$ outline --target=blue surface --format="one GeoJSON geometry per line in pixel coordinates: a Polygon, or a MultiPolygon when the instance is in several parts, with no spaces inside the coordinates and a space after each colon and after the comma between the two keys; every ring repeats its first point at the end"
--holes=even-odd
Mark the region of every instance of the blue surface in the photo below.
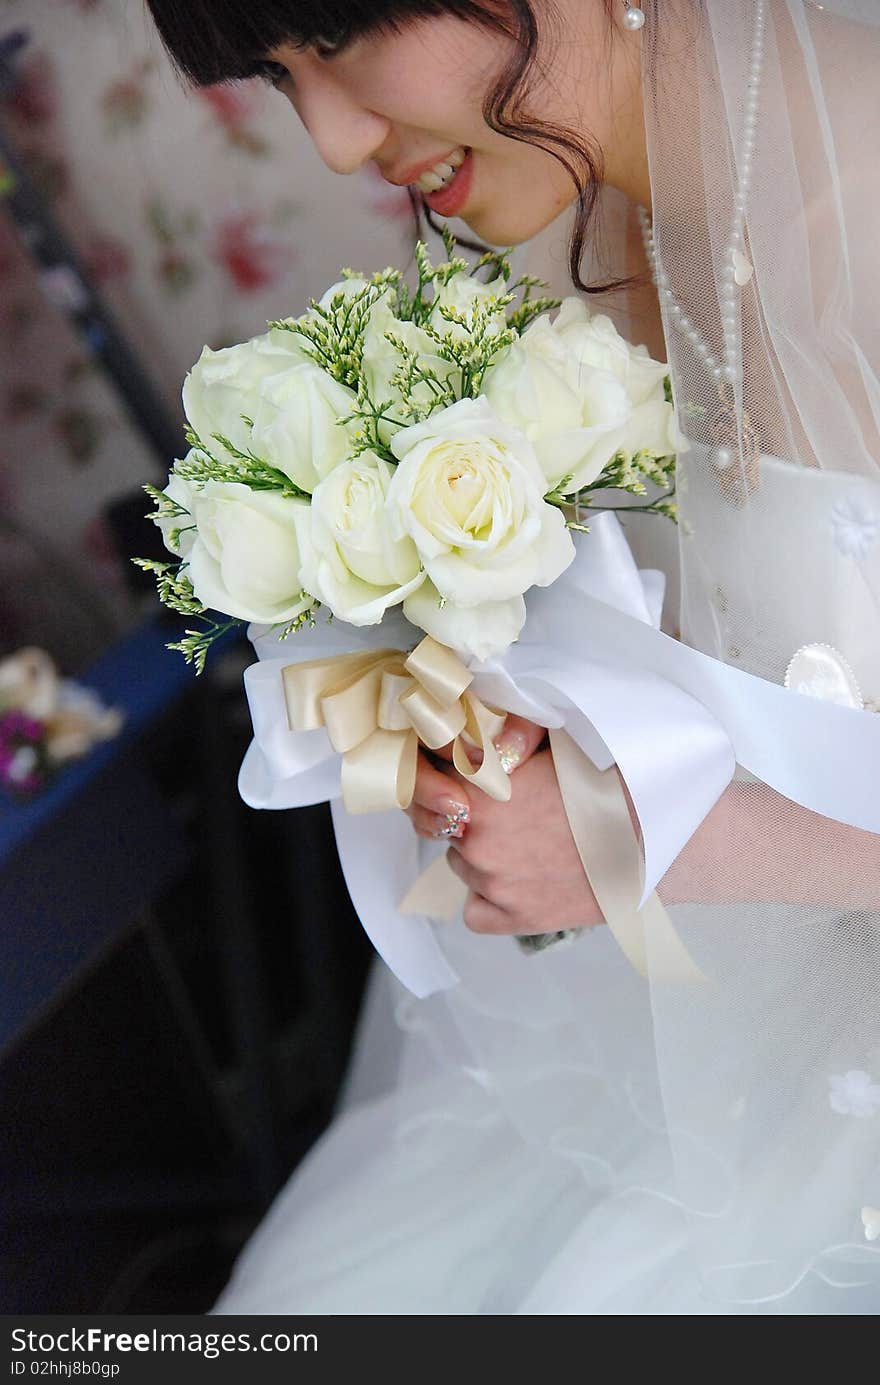
{"type": "Polygon", "coordinates": [[[141,765],[133,746],[82,787],[75,800],[32,836],[0,868],[0,1048],[16,1038],[26,1026],[43,1018],[48,1008],[104,949],[122,939],[145,906],[162,892],[187,865],[190,847],[167,803],[141,765]]]}
{"type": "Polygon", "coordinates": [[[75,681],[96,692],[106,705],[120,708],[127,718],[119,736],[96,746],[86,757],[69,765],[39,793],[29,800],[14,800],[4,795],[0,800],[0,867],[35,833],[45,826],[97,777],[104,771],[124,746],[141,733],[166,708],[197,681],[194,667],[186,664],[180,652],[166,650],[165,644],[180,637],[177,626],[157,618],[142,626],[114,645],[75,681]]]}
{"type": "MultiPolygon", "coordinates": [[[[0,1049],[45,1015],[48,1008],[105,946],[117,941],[141,911],[186,867],[191,849],[172,810],[143,764],[136,743],[142,732],[197,683],[195,671],[178,651],[168,651],[165,644],[180,637],[180,626],[157,617],[119,641],[75,681],[97,693],[105,704],[122,709],[126,720],[120,734],[69,766],[30,801],[0,800],[0,1049]]],[[[232,643],[240,634],[231,630],[222,643],[232,643]]]]}

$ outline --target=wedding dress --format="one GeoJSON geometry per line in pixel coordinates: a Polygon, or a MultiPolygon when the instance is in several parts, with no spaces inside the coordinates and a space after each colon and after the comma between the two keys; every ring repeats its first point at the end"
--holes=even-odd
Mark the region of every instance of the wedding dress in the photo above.
{"type": "MultiPolygon", "coordinates": [[[[214,1313],[497,1314],[867,1314],[880,1310],[880,854],[877,837],[791,805],[741,768],[728,791],[736,834],[721,840],[691,903],[667,905],[674,926],[708,982],[683,984],[632,968],[608,928],[598,927],[528,956],[511,939],[473,935],[458,921],[433,925],[460,984],[418,1000],[376,961],[340,1113],[284,1188],[240,1258],[214,1313]],[[795,883],[780,876],[777,899],[767,882],[792,852],[792,833],[803,862],[795,883]]],[[[822,8],[791,0],[703,0],[700,40],[679,46],[675,81],[661,77],[661,0],[646,4],[645,86],[657,259],[675,293],[661,303],[676,400],[691,446],[679,461],[680,520],[677,553],[655,517],[624,522],[640,564],[668,569],[666,629],[717,660],[778,684],[796,668],[791,695],[850,701],[845,714],[867,727],[880,703],[880,288],[873,264],[878,232],[880,116],[867,99],[880,75],[880,13],[863,0],[836,0],[822,8]],[[730,336],[727,228],[744,180],[747,148],[751,198],[736,253],[740,336],[730,336]],[[757,20],[761,25],[761,113],[754,142],[746,98],[757,20]],[[736,349],[735,386],[724,395],[710,364],[736,349]],[[683,309],[698,332],[679,331],[683,309]]],[[[559,266],[559,228],[535,251],[559,266]]],[[[880,786],[880,763],[866,738],[865,772],[880,786]]],[[[786,724],[772,730],[784,750],[786,724]]]]}

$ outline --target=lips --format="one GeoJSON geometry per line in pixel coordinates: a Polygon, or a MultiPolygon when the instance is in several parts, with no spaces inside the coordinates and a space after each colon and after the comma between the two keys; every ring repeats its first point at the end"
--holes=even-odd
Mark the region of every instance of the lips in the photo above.
{"type": "Polygon", "coordinates": [[[387,172],[380,170],[384,179],[394,185],[403,187],[416,183],[419,177],[432,169],[437,165],[447,161],[450,155],[463,146],[453,146],[448,150],[418,164],[410,166],[402,170],[394,170],[387,172]]]}
{"type": "Polygon", "coordinates": [[[473,179],[473,170],[474,158],[473,153],[470,149],[452,181],[442,188],[430,193],[422,193],[423,200],[431,210],[444,217],[451,217],[459,214],[465,206],[470,196],[473,179]]]}
{"type": "Polygon", "coordinates": [[[415,186],[424,193],[434,192],[449,184],[464,161],[468,151],[466,147],[460,147],[450,154],[446,160],[432,167],[432,169],[420,175],[415,186]]]}

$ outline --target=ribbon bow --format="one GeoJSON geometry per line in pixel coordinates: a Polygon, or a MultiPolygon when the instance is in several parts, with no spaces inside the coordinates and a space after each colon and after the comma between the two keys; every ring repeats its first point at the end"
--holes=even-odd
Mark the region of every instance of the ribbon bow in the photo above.
{"type": "Polygon", "coordinates": [[[350,813],[367,813],[409,807],[414,794],[419,742],[434,750],[453,743],[453,763],[461,775],[497,800],[508,801],[512,788],[493,743],[506,719],[468,690],[474,677],[452,650],[427,635],[409,655],[393,649],[341,655],[286,665],[281,673],[290,730],[303,731],[325,727],[333,748],[343,755],[341,786],[344,803],[350,813]],[[468,757],[465,742],[482,750],[482,762],[475,766],[468,757]]]}

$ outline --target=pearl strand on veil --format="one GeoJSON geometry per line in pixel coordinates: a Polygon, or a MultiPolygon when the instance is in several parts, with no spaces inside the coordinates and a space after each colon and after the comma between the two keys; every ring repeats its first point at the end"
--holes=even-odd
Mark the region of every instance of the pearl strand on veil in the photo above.
{"type": "MultiPolygon", "coordinates": [[[[738,190],[735,198],[732,228],[724,251],[720,299],[722,329],[724,340],[724,363],[720,362],[675,298],[666,272],[658,262],[650,218],[643,205],[637,208],[643,242],[653,281],[674,327],[688,339],[696,355],[718,384],[719,392],[735,381],[741,347],[740,312],[737,289],[747,283],[753,271],[743,252],[743,231],[750,184],[757,123],[760,81],[762,73],[766,19],[766,0],[756,0],[748,83],[739,158],[737,162],[738,190]]],[[[568,941],[589,930],[583,929],[562,929],[551,933],[520,936],[516,939],[523,951],[538,951],[559,941],[568,941]]],[[[722,473],[732,465],[733,455],[729,447],[716,447],[713,456],[715,465],[722,473]]],[[[629,29],[640,30],[646,21],[643,12],[634,5],[627,9],[626,24],[629,29]]]]}
{"type": "Polygon", "coordinates": [[[766,0],[756,0],[749,73],[740,152],[737,162],[738,189],[734,202],[733,222],[722,260],[720,297],[721,319],[724,342],[724,362],[719,361],[675,297],[666,272],[658,261],[651,222],[646,209],[640,205],[637,210],[645,250],[655,286],[672,324],[690,343],[696,355],[717,382],[735,383],[740,349],[740,315],[737,287],[746,284],[754,271],[742,251],[744,221],[750,185],[757,124],[760,80],[762,72],[766,23],[766,0]]]}

